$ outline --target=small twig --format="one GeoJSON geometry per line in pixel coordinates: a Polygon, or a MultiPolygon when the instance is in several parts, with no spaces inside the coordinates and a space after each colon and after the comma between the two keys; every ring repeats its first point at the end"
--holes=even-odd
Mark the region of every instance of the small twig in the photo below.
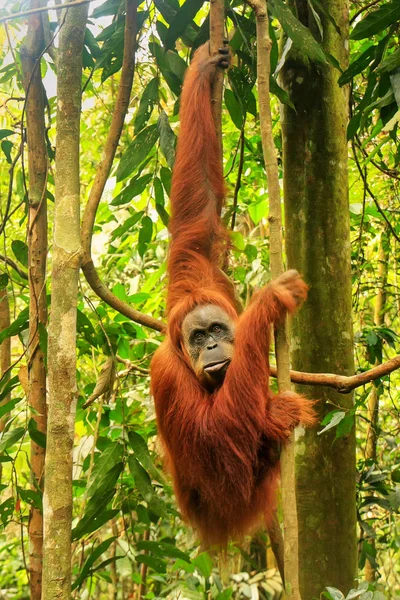
{"type": "Polygon", "coordinates": [[[8,219],[11,202],[12,197],[13,185],[14,172],[16,164],[21,154],[22,144],[19,149],[17,154],[11,164],[9,171],[9,183],[7,195],[6,204],[3,220],[0,226],[0,235],[4,229],[8,219]]]}
{"type": "Polygon", "coordinates": [[[91,2],[93,0],[77,0],[73,2],[68,2],[63,4],[47,6],[28,10],[6,16],[0,17],[0,23],[6,22],[8,21],[26,17],[30,15],[43,12],[47,12],[52,10],[59,11],[70,7],[74,7],[83,5],[91,2]]]}
{"type": "Polygon", "coordinates": [[[244,122],[241,130],[240,137],[240,149],[238,170],[236,182],[234,191],[232,208],[233,208],[232,218],[231,223],[231,230],[234,230],[235,226],[236,218],[236,211],[238,203],[238,196],[241,186],[241,179],[243,171],[244,161],[244,149],[245,143],[244,130],[245,122],[244,122]]]}
{"type": "Polygon", "coordinates": [[[28,280],[28,276],[26,272],[23,271],[15,261],[7,256],[0,254],[0,260],[4,262],[17,272],[20,277],[25,280],[28,280]]]}
{"type": "Polygon", "coordinates": [[[357,17],[365,11],[379,3],[382,0],[373,0],[373,1],[357,10],[353,16],[351,18],[349,22],[351,26],[353,23],[357,18],[357,17]]]}
{"type": "Polygon", "coordinates": [[[363,171],[358,159],[356,152],[354,152],[355,162],[361,178],[367,191],[372,199],[378,211],[381,215],[387,224],[392,233],[396,240],[400,242],[400,239],[392,225],[377,201],[376,197],[369,186],[365,173],[363,171]]]}

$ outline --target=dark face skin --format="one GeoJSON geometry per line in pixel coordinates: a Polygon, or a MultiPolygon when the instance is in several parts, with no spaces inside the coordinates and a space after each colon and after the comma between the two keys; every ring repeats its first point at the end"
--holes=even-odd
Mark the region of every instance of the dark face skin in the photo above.
{"type": "Polygon", "coordinates": [[[211,304],[197,307],[185,317],[182,327],[182,333],[184,346],[189,355],[194,372],[202,384],[208,389],[214,390],[222,384],[228,367],[233,356],[235,325],[226,312],[219,307],[211,304]]]}

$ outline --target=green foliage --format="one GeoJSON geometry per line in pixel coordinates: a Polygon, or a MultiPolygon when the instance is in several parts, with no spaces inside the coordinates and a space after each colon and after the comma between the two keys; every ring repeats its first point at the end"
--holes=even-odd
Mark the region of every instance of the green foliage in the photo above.
{"type": "MultiPolygon", "coordinates": [[[[144,572],[145,600],[166,597],[221,600],[248,598],[278,599],[283,589],[275,569],[267,571],[250,554],[227,583],[222,583],[214,557],[202,551],[177,511],[169,478],[163,472],[156,440],[156,425],[149,389],[149,363],[163,336],[128,320],[97,298],[82,277],[77,311],[78,404],[75,434],[73,498],[73,590],[79,597],[108,598],[108,586],[115,586],[118,597],[136,595],[144,572]],[[107,389],[83,409],[100,380],[102,368],[109,360],[114,374],[107,380],[107,389]]],[[[342,34],[336,22],[319,0],[309,0],[310,30],[282,0],[271,0],[270,17],[273,136],[281,170],[282,144],[278,101],[294,108],[290,94],[277,79],[283,64],[295,51],[317,69],[330,69],[340,86],[349,85],[351,113],[347,134],[352,143],[349,166],[356,365],[359,373],[398,353],[399,310],[399,246],[400,226],[397,183],[399,160],[398,125],[399,95],[398,2],[381,3],[361,11],[351,31],[349,66],[341,73],[335,59],[323,51],[325,36],[342,34]],[[385,320],[377,326],[373,312],[376,294],[383,287],[386,293],[385,320]],[[378,246],[383,236],[389,273],[385,281],[379,274],[378,246]],[[288,38],[280,55],[280,37],[288,38]]],[[[130,106],[110,176],[96,215],[92,248],[100,278],[117,297],[144,313],[164,320],[169,207],[172,168],[174,164],[180,92],[190,55],[209,35],[208,5],[202,0],[155,0],[147,9],[139,5],[136,70],[130,106]]],[[[230,272],[243,303],[269,279],[268,215],[269,207],[259,127],[256,81],[256,32],[254,15],[246,5],[226,3],[226,23],[235,57],[226,78],[223,107],[224,171],[228,193],[224,219],[229,227],[234,219],[230,272]],[[231,203],[236,188],[236,204],[231,203]]],[[[346,412],[333,405],[321,423],[320,434],[332,440],[332,448],[355,427],[357,434],[357,504],[361,537],[359,556],[360,573],[367,561],[379,569],[389,598],[398,596],[399,548],[396,522],[400,504],[400,479],[397,374],[391,374],[356,392],[354,408],[346,412]],[[371,390],[378,392],[381,409],[376,430],[378,449],[376,460],[364,455],[370,423],[367,410],[371,390]]],[[[26,405],[23,369],[28,363],[28,283],[3,261],[0,265],[0,291],[9,294],[11,324],[0,331],[0,344],[11,337],[13,369],[0,380],[0,465],[2,469],[0,508],[0,576],[2,592],[8,597],[26,598],[28,591],[20,531],[27,547],[26,527],[31,506],[42,509],[41,489],[31,486],[30,441],[45,449],[47,437],[36,428],[35,412],[26,405]]],[[[81,128],[81,176],[83,205],[91,188],[109,129],[121,71],[125,21],[124,1],[107,0],[92,11],[85,37],[83,110],[81,128]]],[[[9,216],[2,239],[1,254],[28,268],[27,226],[29,181],[26,174],[27,150],[19,157],[22,112],[19,49],[26,30],[23,21],[8,24],[15,56],[9,52],[7,39],[0,46],[0,104],[4,109],[0,116],[2,223],[6,208],[10,166],[15,160],[9,216]]],[[[54,61],[46,54],[41,58],[48,103],[46,107],[49,174],[46,198],[54,200],[55,121],[57,105],[54,61]]],[[[375,586],[362,584],[352,591],[329,588],[323,593],[327,599],[383,600],[380,582],[375,586]]],[[[47,329],[39,325],[39,345],[47,360],[47,329]]],[[[21,8],[11,0],[0,11],[3,16],[21,8]]],[[[49,209],[49,241],[53,233],[53,206],[49,209]]],[[[45,291],[51,293],[50,263],[45,291]]],[[[358,3],[351,6],[352,14],[362,8],[358,3]]],[[[51,21],[49,31],[59,25],[51,21]]]]}

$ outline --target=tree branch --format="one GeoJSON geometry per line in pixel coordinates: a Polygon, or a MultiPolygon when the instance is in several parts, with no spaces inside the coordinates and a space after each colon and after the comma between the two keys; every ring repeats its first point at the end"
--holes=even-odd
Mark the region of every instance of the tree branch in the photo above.
{"type": "MultiPolygon", "coordinates": [[[[383,377],[400,368],[400,355],[397,355],[396,357],[369,370],[350,376],[326,373],[311,373],[295,371],[290,371],[291,382],[303,385],[318,386],[324,386],[331,387],[344,394],[349,393],[356,388],[362,386],[375,380],[383,377]]],[[[271,376],[276,377],[276,366],[271,366],[271,376]]]]}
{"type": "Polygon", "coordinates": [[[74,7],[79,6],[90,3],[93,0],[77,0],[72,2],[67,2],[63,4],[59,4],[32,9],[4,16],[0,18],[0,23],[6,22],[8,21],[27,17],[31,15],[52,10],[59,11],[70,7],[74,7]]]}
{"type": "Polygon", "coordinates": [[[134,309],[128,304],[117,298],[100,279],[91,256],[91,243],[96,214],[113,162],[122,131],[125,118],[129,105],[135,67],[135,60],[137,25],[137,0],[126,0],[126,18],[124,40],[124,51],[122,69],[115,107],[107,139],[104,148],[102,160],[97,170],[83,217],[81,231],[82,251],[83,249],[82,267],[86,280],[94,292],[105,302],[110,306],[133,321],[161,332],[164,331],[164,325],[152,317],[145,315],[134,309]]]}
{"type": "Polygon", "coordinates": [[[7,256],[0,254],[0,260],[7,264],[18,273],[19,276],[23,279],[27,281],[28,280],[28,276],[26,272],[22,270],[16,262],[12,259],[7,256]]]}

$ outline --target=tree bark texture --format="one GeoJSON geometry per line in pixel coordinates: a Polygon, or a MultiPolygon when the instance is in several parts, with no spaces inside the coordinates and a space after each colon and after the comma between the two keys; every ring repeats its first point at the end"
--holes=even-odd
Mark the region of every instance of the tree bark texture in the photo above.
{"type": "MultiPolygon", "coordinates": [[[[0,345],[0,373],[1,379],[4,375],[6,379],[2,381],[3,386],[9,377],[9,370],[11,363],[11,338],[7,337],[0,345]]],[[[7,290],[0,290],[0,331],[1,331],[9,327],[10,323],[10,311],[7,290]]],[[[0,433],[2,433],[4,429],[6,421],[6,417],[2,417],[0,420],[0,433]]],[[[0,401],[0,405],[5,404],[11,399],[9,394],[0,401]]],[[[0,463],[0,485],[2,481],[2,463],[0,463]]]]}
{"type": "MultiPolygon", "coordinates": [[[[44,38],[41,13],[29,16],[27,36],[21,49],[21,59],[26,97],[26,113],[29,185],[28,256],[28,269],[30,301],[29,306],[28,380],[29,384],[28,395],[28,403],[39,431],[46,434],[46,373],[44,352],[39,343],[39,327],[46,328],[47,316],[46,285],[47,230],[47,208],[46,193],[47,171],[47,154],[45,136],[44,95],[40,66],[40,55],[44,48],[44,38]]],[[[40,600],[42,589],[43,515],[41,510],[33,506],[30,510],[29,523],[29,577],[31,600],[40,600]]],[[[43,490],[44,476],[45,449],[31,440],[30,459],[32,483],[32,488],[43,490]]],[[[31,0],[31,8],[38,8],[41,4],[40,0],[31,0]]]]}
{"type": "Polygon", "coordinates": [[[78,281],[81,256],[80,231],[79,141],[80,131],[82,56],[83,43],[88,7],[84,5],[68,9],[61,28],[58,55],[57,120],[56,139],[56,182],[54,228],[52,255],[52,296],[48,351],[49,394],[47,448],[45,470],[44,515],[44,535],[43,600],[71,600],[71,529],[72,507],[72,456],[77,395],[76,376],[76,328],[78,281]]]}
{"type": "MultiPolygon", "coordinates": [[[[284,191],[285,199],[286,247],[289,267],[298,269],[310,287],[308,300],[293,321],[292,356],[294,368],[301,371],[324,372],[328,371],[350,375],[354,372],[353,341],[351,311],[351,284],[346,130],[348,118],[348,91],[338,86],[339,71],[328,65],[313,64],[297,51],[292,51],[285,63],[282,80],[296,108],[296,112],[287,106],[283,107],[284,191]]],[[[327,585],[335,586],[345,593],[353,586],[357,565],[355,487],[355,431],[334,442],[334,432],[318,436],[317,429],[297,432],[296,457],[300,589],[303,600],[319,597],[327,585]]],[[[347,67],[348,55],[348,0],[321,0],[321,4],[340,27],[340,34],[326,17],[320,13],[324,32],[322,44],[325,50],[336,57],[343,69],[347,67]]],[[[321,418],[335,406],[351,409],[353,402],[351,394],[343,396],[328,388],[302,386],[300,391],[308,397],[319,400],[319,413],[321,418]]],[[[306,0],[299,0],[296,4],[298,17],[318,35],[318,31],[306,0]]]]}
{"type": "MultiPolygon", "coordinates": [[[[374,323],[376,327],[380,327],[384,325],[384,317],[386,305],[386,291],[388,268],[388,247],[389,243],[386,235],[382,233],[379,240],[378,261],[378,282],[379,288],[376,296],[374,308],[374,323]]],[[[381,380],[377,384],[373,384],[371,392],[368,399],[368,419],[370,423],[367,434],[367,438],[365,458],[371,460],[376,463],[377,457],[378,426],[379,410],[379,398],[383,391],[383,386],[381,380]]],[[[367,558],[365,566],[365,577],[367,581],[372,582],[376,581],[376,570],[373,564],[367,558]]],[[[379,366],[383,361],[381,356],[375,360],[375,366],[379,366]]],[[[375,549],[375,540],[371,539],[370,543],[375,549]]]]}
{"type": "MultiPolygon", "coordinates": [[[[272,131],[272,118],[271,114],[269,81],[270,77],[270,59],[271,41],[269,35],[269,23],[267,5],[266,0],[248,0],[256,15],[257,47],[257,80],[260,120],[261,137],[266,173],[270,209],[269,213],[270,235],[270,252],[271,274],[274,279],[284,271],[282,240],[282,208],[277,156],[272,131]]],[[[298,558],[298,532],[295,477],[295,455],[294,442],[292,440],[282,449],[281,458],[282,500],[284,519],[284,566],[281,570],[282,580],[284,574],[284,582],[287,600],[301,600],[299,585],[298,558]]],[[[278,387],[280,392],[291,390],[289,336],[287,320],[276,330],[275,343],[278,387]]]]}

